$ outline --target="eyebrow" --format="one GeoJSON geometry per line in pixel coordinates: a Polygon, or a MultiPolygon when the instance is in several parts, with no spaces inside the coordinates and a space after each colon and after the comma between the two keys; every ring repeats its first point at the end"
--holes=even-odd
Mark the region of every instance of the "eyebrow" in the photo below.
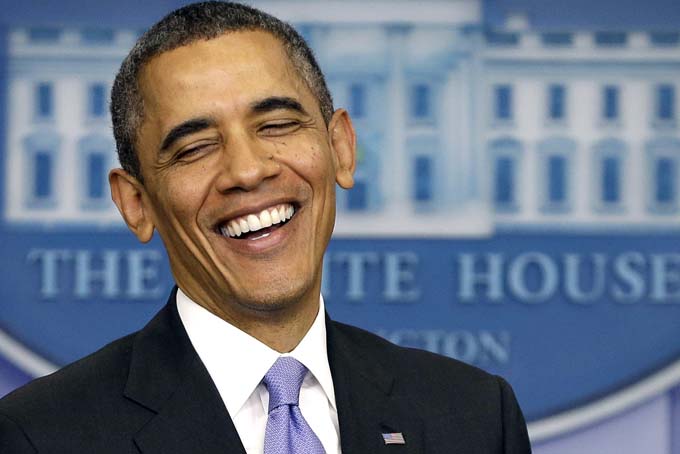
{"type": "MultiPolygon", "coordinates": [[[[188,120],[172,128],[162,141],[160,148],[161,152],[167,151],[172,145],[182,138],[200,131],[216,126],[217,122],[213,119],[208,117],[200,117],[188,120]]],[[[309,115],[299,101],[289,97],[270,97],[254,102],[250,106],[251,111],[257,114],[265,113],[282,109],[295,111],[305,115],[309,115]]]]}
{"type": "Polygon", "coordinates": [[[175,143],[182,138],[200,131],[216,126],[216,121],[213,119],[205,117],[197,118],[190,119],[172,128],[162,141],[160,148],[161,152],[166,151],[175,143]]]}
{"type": "Polygon", "coordinates": [[[281,109],[292,110],[305,115],[309,115],[300,102],[299,102],[293,98],[287,97],[269,97],[252,103],[250,107],[252,112],[259,114],[281,109]]]}

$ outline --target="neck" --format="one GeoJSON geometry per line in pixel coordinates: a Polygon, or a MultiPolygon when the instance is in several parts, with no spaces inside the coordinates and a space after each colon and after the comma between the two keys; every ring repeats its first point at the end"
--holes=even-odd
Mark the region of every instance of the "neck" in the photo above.
{"type": "Polygon", "coordinates": [[[279,304],[275,306],[235,304],[215,304],[216,299],[192,292],[187,292],[183,287],[182,291],[192,300],[220,318],[280,353],[288,353],[296,347],[310,329],[320,309],[320,289],[314,289],[310,294],[286,303],[279,304]]]}
{"type": "Polygon", "coordinates": [[[311,327],[317,315],[319,308],[318,299],[314,311],[308,311],[293,319],[288,320],[278,319],[262,321],[252,323],[245,329],[238,327],[271,348],[281,353],[287,353],[291,351],[300,343],[311,327]]]}

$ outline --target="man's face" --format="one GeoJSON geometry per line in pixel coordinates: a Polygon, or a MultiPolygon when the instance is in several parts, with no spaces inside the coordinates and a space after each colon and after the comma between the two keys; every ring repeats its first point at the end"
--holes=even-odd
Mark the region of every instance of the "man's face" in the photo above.
{"type": "Polygon", "coordinates": [[[198,302],[226,317],[238,319],[246,312],[269,311],[294,306],[297,302],[316,305],[320,288],[322,258],[332,232],[335,215],[335,182],[350,188],[354,163],[354,133],[345,111],[336,112],[328,128],[323,121],[318,103],[293,67],[278,39],[265,32],[233,32],[211,40],[201,40],[165,53],[148,62],[139,77],[144,103],[144,119],[138,134],[137,146],[144,182],[139,191],[142,222],[125,218],[141,240],[148,241],[148,223],[158,230],[168,252],[173,273],[180,287],[198,302]]]}

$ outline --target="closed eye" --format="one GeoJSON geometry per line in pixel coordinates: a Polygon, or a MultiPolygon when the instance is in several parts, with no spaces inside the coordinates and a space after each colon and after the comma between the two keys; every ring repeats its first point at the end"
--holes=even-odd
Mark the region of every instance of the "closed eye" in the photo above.
{"type": "Polygon", "coordinates": [[[207,143],[203,143],[197,144],[181,150],[176,153],[174,157],[175,161],[190,161],[199,157],[203,154],[208,152],[212,150],[212,149],[219,144],[212,142],[207,143]]]}
{"type": "Polygon", "coordinates": [[[268,123],[259,128],[258,133],[264,136],[279,136],[292,133],[298,130],[301,126],[298,121],[282,121],[284,122],[268,123]]]}

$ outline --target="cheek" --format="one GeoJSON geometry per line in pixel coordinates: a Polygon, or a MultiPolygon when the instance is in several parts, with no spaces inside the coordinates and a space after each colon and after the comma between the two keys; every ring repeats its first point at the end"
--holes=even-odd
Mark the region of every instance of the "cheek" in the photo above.
{"type": "Polygon", "coordinates": [[[166,216],[171,219],[176,218],[180,223],[184,224],[188,221],[196,219],[199,210],[201,206],[205,190],[204,186],[200,184],[200,180],[195,178],[172,178],[167,180],[164,184],[165,189],[161,196],[163,200],[162,205],[167,211],[166,216]]]}
{"type": "Polygon", "coordinates": [[[285,146],[281,145],[277,147],[276,154],[280,161],[283,162],[313,186],[323,186],[327,184],[334,185],[334,168],[331,156],[331,151],[320,144],[316,142],[302,142],[297,144],[291,143],[285,146]]]}

